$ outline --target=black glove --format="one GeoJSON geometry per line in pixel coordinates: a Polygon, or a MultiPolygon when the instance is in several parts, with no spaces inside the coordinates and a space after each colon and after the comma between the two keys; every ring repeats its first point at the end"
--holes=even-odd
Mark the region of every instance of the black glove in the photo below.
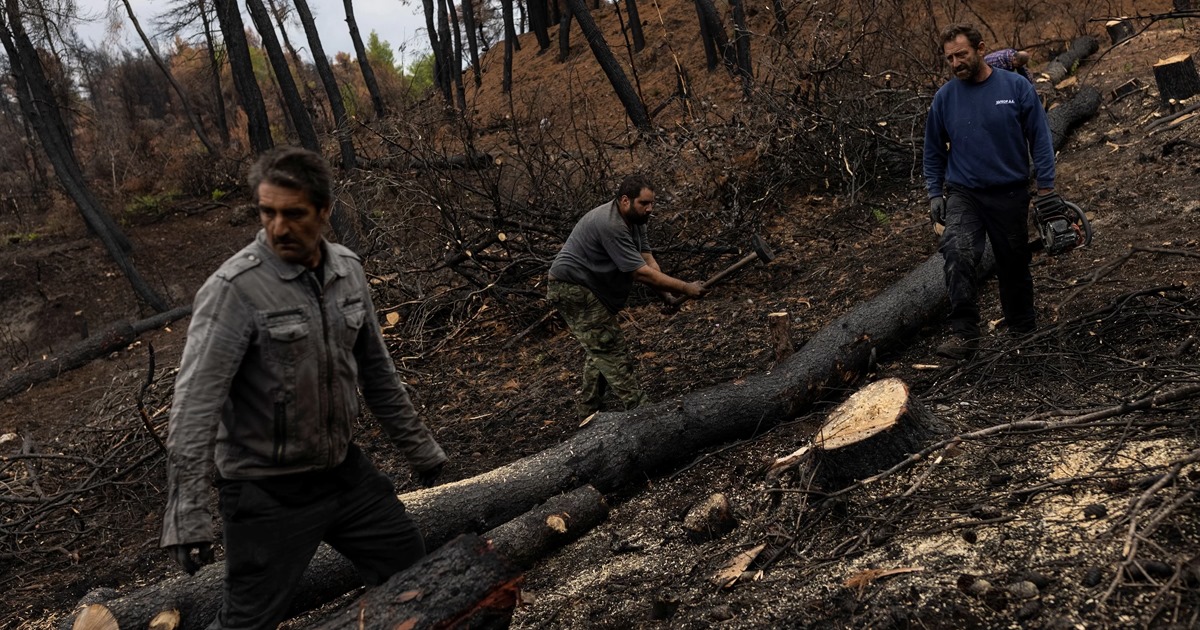
{"type": "Polygon", "coordinates": [[[438,478],[443,470],[445,463],[443,462],[431,468],[417,473],[417,479],[420,486],[424,488],[431,488],[436,485],[438,478]]]}
{"type": "Polygon", "coordinates": [[[946,202],[944,196],[938,196],[930,198],[930,214],[931,222],[936,225],[945,225],[945,206],[946,202]]]}
{"type": "Polygon", "coordinates": [[[172,545],[167,548],[172,559],[186,572],[190,575],[194,575],[201,567],[214,561],[214,553],[212,543],[207,542],[176,545],[172,545]]]}

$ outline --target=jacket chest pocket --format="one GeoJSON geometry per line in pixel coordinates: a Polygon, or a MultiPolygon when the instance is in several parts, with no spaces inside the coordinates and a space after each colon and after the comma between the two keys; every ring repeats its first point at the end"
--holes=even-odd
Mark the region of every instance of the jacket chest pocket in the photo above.
{"type": "Polygon", "coordinates": [[[313,346],[312,336],[315,332],[309,317],[302,309],[297,308],[283,311],[264,313],[267,353],[273,361],[283,365],[295,365],[313,354],[313,346]]]}
{"type": "Polygon", "coordinates": [[[364,301],[358,297],[351,297],[341,304],[340,308],[343,321],[344,321],[344,343],[346,347],[352,350],[356,342],[358,335],[366,320],[366,307],[364,301]]]}

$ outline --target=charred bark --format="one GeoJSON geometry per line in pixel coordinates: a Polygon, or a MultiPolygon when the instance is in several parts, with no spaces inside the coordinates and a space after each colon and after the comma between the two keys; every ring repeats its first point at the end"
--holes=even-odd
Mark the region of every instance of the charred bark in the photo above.
{"type": "Polygon", "coordinates": [[[1172,100],[1179,101],[1200,93],[1200,76],[1191,55],[1187,53],[1182,53],[1166,59],[1161,60],[1154,64],[1153,69],[1161,100],[1164,105],[1170,104],[1172,100]]]}
{"type": "Polygon", "coordinates": [[[504,50],[502,88],[503,93],[511,93],[512,87],[512,67],[517,35],[513,26],[513,0],[501,0],[502,10],[502,18],[504,25],[504,50]]]}
{"type": "Polygon", "coordinates": [[[626,6],[631,34],[633,39],[633,48],[635,52],[639,52],[645,48],[645,41],[644,32],[638,11],[637,0],[626,0],[626,6]]]}
{"type": "Polygon", "coordinates": [[[256,153],[265,152],[274,146],[270,131],[270,125],[260,88],[256,80],[238,4],[235,0],[214,0],[218,19],[240,104],[247,117],[248,133],[252,149],[256,153]]]}
{"type": "Polygon", "coordinates": [[[1092,86],[1084,86],[1070,100],[1051,110],[1047,115],[1047,121],[1051,132],[1054,149],[1058,151],[1063,147],[1071,131],[1080,124],[1096,114],[1102,99],[1099,91],[1092,86]]]}
{"type": "Polygon", "coordinates": [[[351,170],[357,167],[357,159],[349,126],[349,120],[337,82],[323,48],[313,17],[306,0],[293,0],[300,20],[306,35],[317,72],[327,96],[335,124],[335,132],[339,145],[342,169],[351,170]]]}
{"type": "Polygon", "coordinates": [[[314,630],[389,630],[401,627],[411,630],[454,627],[488,629],[508,628],[517,599],[522,576],[518,568],[503,558],[484,540],[476,536],[463,535],[457,538],[405,571],[394,576],[385,583],[369,591],[352,604],[325,620],[320,620],[312,626],[314,630]]]}
{"type": "Polygon", "coordinates": [[[354,49],[364,81],[372,100],[372,104],[377,118],[383,118],[386,113],[386,105],[384,101],[373,70],[371,66],[354,16],[352,0],[344,0],[343,4],[346,16],[346,20],[354,49]]]}
{"type": "Polygon", "coordinates": [[[268,59],[273,69],[283,102],[298,136],[301,146],[312,151],[320,153],[320,145],[310,117],[305,107],[285,55],[277,37],[271,18],[261,0],[246,0],[246,5],[260,35],[268,59]]]}
{"type": "Polygon", "coordinates": [[[463,73],[462,68],[463,50],[457,9],[453,0],[444,0],[449,14],[452,33],[454,66],[453,79],[457,95],[456,97],[460,112],[467,112],[466,99],[464,86],[462,78],[463,73]]]}
{"type": "Polygon", "coordinates": [[[551,45],[551,41],[548,34],[548,26],[550,22],[550,18],[546,0],[528,0],[528,10],[530,29],[535,35],[539,46],[539,53],[547,50],[551,45]]]}
{"type": "Polygon", "coordinates": [[[1080,61],[1096,52],[1100,46],[1097,38],[1090,36],[1081,36],[1072,41],[1071,47],[1048,64],[1043,73],[1049,80],[1052,85],[1056,84],[1077,68],[1080,61]]]}
{"type": "Polygon", "coordinates": [[[744,97],[749,98],[752,89],[753,73],[750,49],[750,34],[746,24],[746,16],[742,0],[730,0],[735,29],[735,43],[734,48],[736,56],[738,70],[742,80],[744,97]]]}
{"type": "Polygon", "coordinates": [[[467,36],[469,57],[476,87],[480,87],[482,83],[478,52],[478,42],[476,36],[476,28],[474,10],[471,0],[461,0],[461,4],[463,17],[463,25],[467,36]]]}
{"type": "Polygon", "coordinates": [[[624,107],[632,123],[641,131],[650,131],[652,127],[644,105],[638,97],[623,70],[612,53],[594,19],[582,0],[566,0],[570,12],[576,15],[582,31],[590,46],[594,55],[624,107]]]}
{"type": "Polygon", "coordinates": [[[423,9],[426,23],[426,30],[430,43],[430,50],[434,57],[433,79],[435,84],[443,94],[444,99],[448,104],[452,98],[449,92],[449,85],[443,82],[443,72],[442,67],[446,61],[442,57],[442,50],[435,21],[436,15],[436,9],[432,0],[422,0],[423,9]]]}
{"type": "Polygon", "coordinates": [[[607,517],[608,507],[601,493],[592,486],[586,485],[567,493],[553,497],[541,505],[483,535],[501,555],[523,567],[530,567],[553,550],[569,544],[600,523],[607,517]]]}

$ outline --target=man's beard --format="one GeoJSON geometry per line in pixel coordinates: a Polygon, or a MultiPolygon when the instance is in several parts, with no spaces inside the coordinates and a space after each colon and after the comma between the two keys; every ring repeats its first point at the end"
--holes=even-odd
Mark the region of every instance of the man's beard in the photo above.
{"type": "Polygon", "coordinates": [[[969,60],[960,65],[953,68],[955,76],[961,80],[970,80],[977,76],[979,71],[981,62],[977,59],[969,60]]]}

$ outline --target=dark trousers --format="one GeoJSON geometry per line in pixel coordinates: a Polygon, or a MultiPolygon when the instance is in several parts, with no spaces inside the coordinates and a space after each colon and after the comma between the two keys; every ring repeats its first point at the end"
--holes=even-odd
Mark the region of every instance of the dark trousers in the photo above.
{"type": "Polygon", "coordinates": [[[303,573],[322,540],[351,560],[366,584],[374,586],[426,555],[422,535],[395,494],[393,484],[373,467],[353,445],[345,463],[337,469],[314,475],[256,481],[227,481],[220,484],[220,501],[226,557],[226,575],[222,608],[209,629],[273,629],[287,618],[289,606],[303,573]]]}
{"type": "Polygon", "coordinates": [[[944,273],[951,306],[949,319],[953,333],[966,339],[980,336],[980,316],[977,300],[979,280],[977,268],[983,256],[986,244],[990,242],[995,258],[1001,304],[1005,319],[1010,329],[1017,331],[1031,331],[1036,325],[1032,278],[1029,268],[1031,253],[1028,247],[1028,209],[1030,196],[1025,184],[1006,189],[994,190],[972,190],[947,186],[946,213],[946,228],[939,248],[945,260],[944,273]]]}

